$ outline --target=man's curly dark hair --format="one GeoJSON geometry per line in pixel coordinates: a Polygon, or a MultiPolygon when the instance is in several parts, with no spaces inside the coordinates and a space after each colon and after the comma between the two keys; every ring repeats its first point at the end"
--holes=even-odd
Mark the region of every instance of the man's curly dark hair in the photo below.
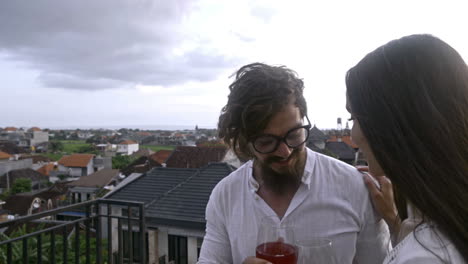
{"type": "Polygon", "coordinates": [[[229,86],[230,92],[227,103],[222,109],[218,124],[218,129],[219,137],[232,148],[238,157],[243,161],[254,157],[248,147],[249,139],[259,134],[265,129],[271,118],[290,102],[294,103],[299,108],[302,118],[307,112],[307,107],[305,99],[303,95],[304,84],[294,71],[283,66],[272,66],[261,63],[253,63],[241,67],[235,74],[235,81],[229,86]]]}

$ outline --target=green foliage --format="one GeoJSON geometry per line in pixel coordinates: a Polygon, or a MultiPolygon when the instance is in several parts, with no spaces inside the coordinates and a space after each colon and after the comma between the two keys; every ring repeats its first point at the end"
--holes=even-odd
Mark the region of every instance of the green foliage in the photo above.
{"type": "Polygon", "coordinates": [[[47,157],[51,160],[54,161],[57,161],[64,155],[60,153],[43,153],[39,155],[47,157]]]}
{"type": "Polygon", "coordinates": [[[20,178],[16,179],[12,186],[11,190],[11,194],[15,194],[19,193],[30,192],[32,189],[32,183],[31,179],[23,178],[20,178]]]}
{"type": "Polygon", "coordinates": [[[59,152],[64,150],[64,144],[60,141],[50,141],[49,144],[49,151],[53,152],[54,153],[59,152]]]}
{"type": "MultiPolygon", "coordinates": [[[[43,263],[51,263],[52,244],[50,238],[52,233],[48,232],[41,234],[42,254],[41,258],[43,263]]],[[[11,234],[10,237],[0,232],[0,241],[3,241],[29,234],[30,233],[44,229],[44,225],[40,225],[38,228],[27,230],[26,225],[23,225],[11,234]]],[[[64,263],[63,254],[64,249],[63,236],[61,232],[55,234],[55,241],[54,245],[55,251],[55,259],[56,263],[64,263]]],[[[27,250],[29,257],[29,263],[37,263],[38,253],[37,248],[38,236],[28,238],[27,243],[27,250]]],[[[18,264],[23,263],[22,255],[23,249],[22,239],[16,242],[12,242],[12,260],[11,264],[18,264]]],[[[65,245],[67,249],[67,259],[68,263],[74,263],[75,257],[75,232],[72,236],[67,237],[65,245]]],[[[79,233],[79,263],[86,263],[86,246],[85,233],[82,229],[79,233]]],[[[96,259],[96,237],[90,237],[90,246],[91,250],[90,254],[91,262],[94,263],[96,259]]],[[[107,260],[107,240],[103,239],[102,242],[102,250],[101,255],[105,264],[107,260]]],[[[5,246],[0,247],[0,263],[7,263],[6,245],[5,246]]]]}
{"type": "Polygon", "coordinates": [[[123,156],[118,156],[112,157],[112,168],[121,170],[121,169],[125,168],[133,162],[136,158],[131,156],[125,156],[121,155],[123,156]]]}
{"type": "Polygon", "coordinates": [[[175,148],[175,146],[158,145],[157,146],[153,145],[140,145],[140,149],[147,148],[155,152],[159,151],[160,150],[174,150],[175,148]]]}

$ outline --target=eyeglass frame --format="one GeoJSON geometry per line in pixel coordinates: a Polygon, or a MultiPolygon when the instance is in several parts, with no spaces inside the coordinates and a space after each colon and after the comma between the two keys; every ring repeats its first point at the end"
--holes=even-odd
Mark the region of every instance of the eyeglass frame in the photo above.
{"type": "Polygon", "coordinates": [[[307,142],[308,139],[310,135],[311,124],[309,119],[307,115],[304,115],[308,122],[308,125],[301,126],[297,127],[291,129],[286,132],[285,136],[282,137],[270,134],[262,134],[255,136],[251,137],[249,141],[252,145],[253,149],[257,152],[261,154],[269,154],[275,152],[278,148],[282,141],[283,142],[290,148],[295,149],[306,142],[307,142]],[[276,145],[273,149],[272,151],[266,152],[262,152],[257,150],[255,146],[255,141],[259,138],[264,136],[269,136],[276,139],[276,145]],[[290,132],[297,129],[302,129],[300,128],[305,128],[307,132],[304,142],[296,146],[291,146],[287,143],[286,139],[290,132]]]}

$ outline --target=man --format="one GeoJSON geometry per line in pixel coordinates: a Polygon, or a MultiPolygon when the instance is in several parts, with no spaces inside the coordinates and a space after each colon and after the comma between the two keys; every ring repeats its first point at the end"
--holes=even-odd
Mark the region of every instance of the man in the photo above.
{"type": "Polygon", "coordinates": [[[382,220],[374,215],[369,197],[361,175],[355,168],[339,161],[312,151],[305,147],[311,125],[306,114],[307,106],[303,94],[303,83],[294,72],[287,68],[255,63],[241,67],[237,73],[235,80],[230,86],[230,93],[227,104],[222,110],[218,125],[219,135],[235,152],[242,159],[252,159],[224,179],[214,188],[206,209],[206,232],[198,263],[256,263],[257,259],[247,257],[255,256],[258,226],[262,217],[274,215],[278,225],[286,224],[295,226],[295,240],[304,240],[316,237],[326,237],[332,241],[334,254],[338,264],[347,263],[381,263],[387,252],[390,242],[388,229],[382,220]]]}

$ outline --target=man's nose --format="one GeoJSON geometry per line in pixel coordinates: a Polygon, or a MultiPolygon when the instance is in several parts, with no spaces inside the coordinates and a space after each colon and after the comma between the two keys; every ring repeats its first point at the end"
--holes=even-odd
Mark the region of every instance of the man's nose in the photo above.
{"type": "Polygon", "coordinates": [[[281,141],[276,151],[275,150],[275,155],[284,158],[282,159],[287,159],[291,154],[293,150],[288,146],[287,145],[284,141],[281,141]]]}

